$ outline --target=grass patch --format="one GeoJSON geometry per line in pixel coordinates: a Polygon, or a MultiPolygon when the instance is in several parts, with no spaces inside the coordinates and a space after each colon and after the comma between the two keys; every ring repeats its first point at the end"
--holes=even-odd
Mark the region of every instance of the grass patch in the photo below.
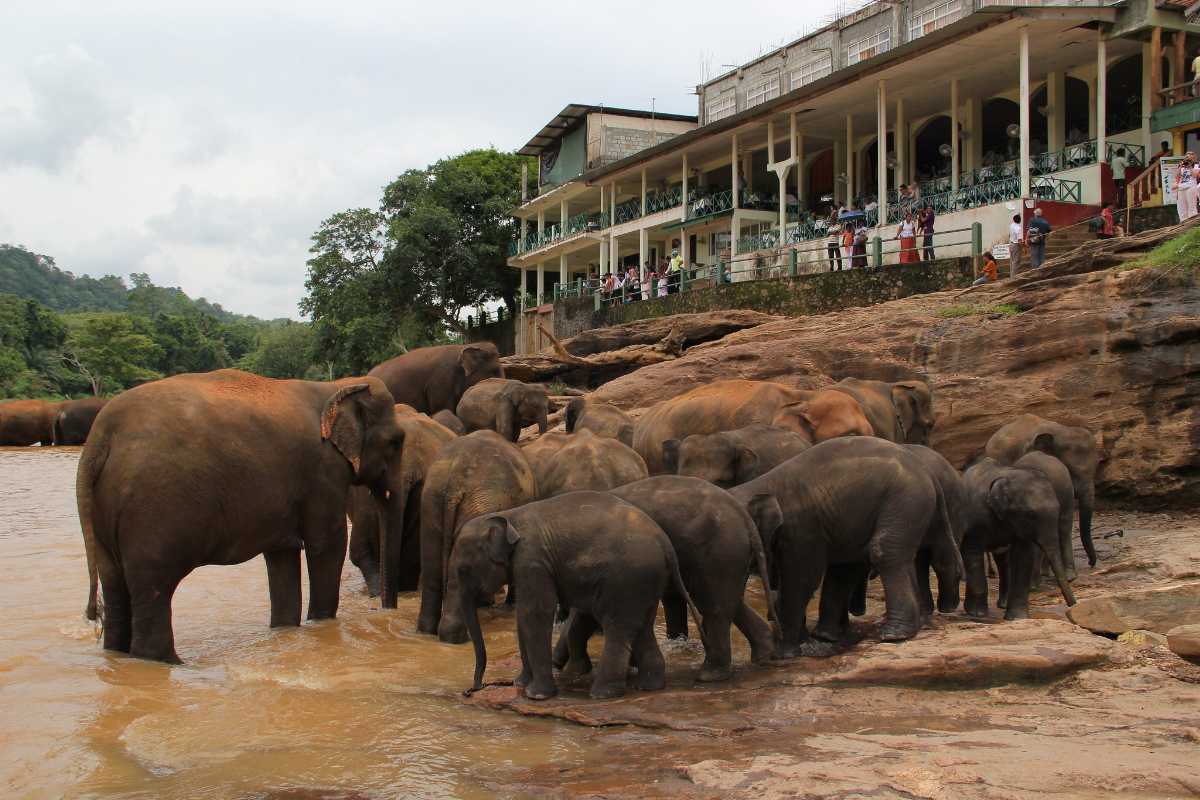
{"type": "Polygon", "coordinates": [[[567,394],[567,390],[569,387],[561,381],[556,380],[547,384],[548,393],[553,396],[561,396],[567,394]]]}
{"type": "Polygon", "coordinates": [[[940,309],[936,312],[939,318],[948,319],[976,316],[1014,316],[1022,313],[1022,309],[1019,305],[1011,303],[992,305],[970,304],[959,304],[940,309]]]}
{"type": "Polygon", "coordinates": [[[1200,269],[1200,228],[1193,227],[1181,235],[1164,243],[1148,253],[1143,258],[1121,265],[1121,271],[1146,268],[1161,270],[1176,270],[1181,273],[1195,276],[1200,269]]]}

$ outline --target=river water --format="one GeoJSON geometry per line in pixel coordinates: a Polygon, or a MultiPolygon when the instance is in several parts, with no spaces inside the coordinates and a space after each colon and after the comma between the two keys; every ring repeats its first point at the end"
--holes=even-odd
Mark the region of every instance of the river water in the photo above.
{"type": "MultiPolygon", "coordinates": [[[[446,645],[415,633],[416,595],[402,596],[399,611],[384,612],[365,596],[360,575],[347,561],[338,620],[271,631],[265,566],[259,557],[238,567],[203,567],[184,580],[174,599],[176,647],[185,665],[172,667],[103,652],[96,627],[82,617],[87,595],[86,564],[75,506],[74,483],[79,448],[0,448],[0,609],[0,795],[7,797],[266,798],[485,797],[536,765],[602,763],[603,735],[578,726],[465,707],[457,696],[472,680],[471,647],[446,645]]],[[[516,654],[512,618],[484,619],[491,662],[516,654]]]]}

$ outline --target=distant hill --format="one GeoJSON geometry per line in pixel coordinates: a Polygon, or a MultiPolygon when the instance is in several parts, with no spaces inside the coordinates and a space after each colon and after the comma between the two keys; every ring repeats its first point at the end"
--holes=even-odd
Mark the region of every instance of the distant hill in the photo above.
{"type": "Polygon", "coordinates": [[[34,300],[58,312],[115,311],[185,313],[189,310],[212,316],[223,322],[260,322],[256,317],[235,314],[203,298],[192,300],[178,287],[156,287],[144,273],[131,276],[134,285],[131,289],[121,277],[108,275],[98,279],[87,276],[77,276],[56,266],[53,257],[37,254],[19,246],[0,244],[0,292],[34,300]]]}

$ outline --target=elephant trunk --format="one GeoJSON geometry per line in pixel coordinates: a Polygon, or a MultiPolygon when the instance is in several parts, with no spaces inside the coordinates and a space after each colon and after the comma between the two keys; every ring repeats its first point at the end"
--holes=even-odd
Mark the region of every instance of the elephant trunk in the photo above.
{"type": "Polygon", "coordinates": [[[548,429],[548,416],[546,411],[541,411],[538,416],[537,423],[539,435],[546,433],[548,429]]]}
{"type": "Polygon", "coordinates": [[[403,528],[403,499],[400,492],[391,492],[387,499],[374,497],[374,505],[378,518],[377,528],[379,539],[379,590],[382,608],[393,609],[397,607],[397,589],[399,576],[395,567],[398,563],[401,543],[398,533],[403,528]]]}
{"type": "Polygon", "coordinates": [[[483,677],[486,669],[487,659],[486,648],[478,617],[478,612],[475,601],[476,592],[470,581],[464,581],[460,587],[458,599],[460,606],[460,612],[465,620],[468,632],[474,646],[475,666],[473,685],[465,694],[468,696],[483,688],[483,677]]]}
{"type": "Polygon", "coordinates": [[[1087,555],[1090,566],[1094,567],[1098,563],[1098,558],[1091,532],[1094,501],[1094,483],[1090,481],[1081,481],[1076,484],[1076,503],[1078,507],[1080,538],[1087,555]]]}

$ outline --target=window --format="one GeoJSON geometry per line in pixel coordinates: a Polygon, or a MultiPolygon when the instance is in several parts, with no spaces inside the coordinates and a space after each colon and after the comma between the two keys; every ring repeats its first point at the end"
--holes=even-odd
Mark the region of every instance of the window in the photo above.
{"type": "Polygon", "coordinates": [[[730,90],[726,90],[716,99],[707,103],[705,119],[706,124],[731,116],[736,112],[736,95],[734,91],[730,90]]]}
{"type": "Polygon", "coordinates": [[[780,79],[778,70],[747,90],[746,101],[747,107],[752,107],[778,97],[780,93],[780,79]]]}
{"type": "Polygon", "coordinates": [[[847,66],[852,66],[889,50],[891,43],[891,28],[885,28],[873,35],[850,43],[845,50],[847,66]]]}
{"type": "Polygon", "coordinates": [[[819,57],[803,63],[790,72],[790,90],[794,90],[832,74],[832,53],[828,53],[819,57]]]}
{"type": "Polygon", "coordinates": [[[918,12],[912,16],[910,28],[910,41],[921,37],[946,26],[958,19],[962,13],[962,0],[951,0],[918,12]]]}

